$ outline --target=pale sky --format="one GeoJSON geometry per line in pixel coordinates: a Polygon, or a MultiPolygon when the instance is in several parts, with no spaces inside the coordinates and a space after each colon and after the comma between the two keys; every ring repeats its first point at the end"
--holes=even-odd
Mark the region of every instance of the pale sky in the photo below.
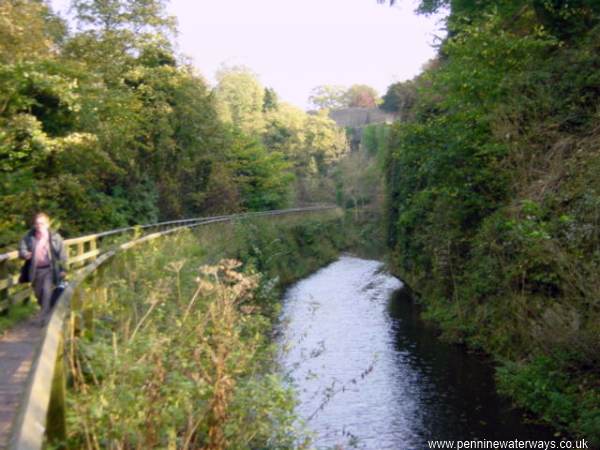
{"type": "MultiPolygon", "coordinates": [[[[190,58],[199,71],[210,83],[214,83],[214,75],[222,63],[247,66],[257,73],[262,84],[275,89],[281,99],[304,109],[308,107],[308,97],[315,86],[329,84],[349,86],[353,84],[366,84],[376,88],[382,96],[391,83],[410,79],[420,72],[422,65],[435,55],[435,36],[443,36],[441,16],[427,17],[414,15],[415,0],[399,0],[396,6],[381,5],[375,0],[170,0],[168,11],[177,18],[179,34],[177,39],[179,51],[190,58]]],[[[50,0],[57,11],[65,11],[70,0],[50,0]]]]}

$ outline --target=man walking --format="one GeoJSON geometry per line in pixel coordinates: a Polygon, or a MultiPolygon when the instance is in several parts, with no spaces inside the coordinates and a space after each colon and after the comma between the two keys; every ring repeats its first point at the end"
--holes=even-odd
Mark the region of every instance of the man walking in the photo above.
{"type": "Polygon", "coordinates": [[[54,288],[66,275],[66,266],[67,256],[62,237],[57,233],[51,230],[49,226],[49,216],[44,213],[37,213],[34,219],[34,226],[22,239],[19,246],[19,255],[21,259],[30,260],[28,277],[31,282],[36,298],[41,308],[40,325],[45,325],[50,316],[51,308],[51,299],[54,288]]]}

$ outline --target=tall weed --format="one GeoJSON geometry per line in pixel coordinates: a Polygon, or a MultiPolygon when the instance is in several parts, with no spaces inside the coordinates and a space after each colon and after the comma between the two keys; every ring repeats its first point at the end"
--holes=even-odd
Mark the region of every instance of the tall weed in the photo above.
{"type": "Polygon", "coordinates": [[[84,305],[72,313],[67,355],[71,374],[68,401],[68,445],[74,448],[99,449],[148,449],[301,448],[305,442],[295,424],[293,393],[274,371],[274,350],[270,337],[277,310],[279,287],[309,273],[335,256],[345,241],[339,237],[340,219],[336,213],[321,216],[245,221],[233,224],[216,225],[151,242],[143,248],[117,256],[98,279],[88,285],[84,305]]]}

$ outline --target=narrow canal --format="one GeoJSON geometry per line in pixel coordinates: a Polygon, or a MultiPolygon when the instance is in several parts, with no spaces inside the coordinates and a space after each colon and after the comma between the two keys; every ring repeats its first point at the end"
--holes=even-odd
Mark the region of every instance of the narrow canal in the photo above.
{"type": "Polygon", "coordinates": [[[491,365],[455,346],[446,344],[437,339],[434,331],[418,318],[418,312],[399,280],[385,272],[380,262],[345,256],[296,284],[287,291],[282,312],[282,329],[280,343],[282,368],[297,388],[299,395],[298,413],[315,436],[314,443],[318,449],[335,447],[369,449],[428,449],[427,440],[506,439],[552,439],[552,430],[524,423],[522,415],[512,409],[509,403],[495,394],[493,371],[491,365]]]}

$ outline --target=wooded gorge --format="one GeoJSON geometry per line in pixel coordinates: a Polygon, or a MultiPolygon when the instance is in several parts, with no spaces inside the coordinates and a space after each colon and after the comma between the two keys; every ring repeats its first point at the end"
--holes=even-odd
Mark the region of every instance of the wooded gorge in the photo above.
{"type": "MultiPolygon", "coordinates": [[[[343,206],[349,213],[330,222],[289,223],[283,231],[250,226],[237,234],[233,256],[270,279],[291,282],[332,259],[340,250],[368,242],[372,249],[386,248],[388,267],[413,290],[427,320],[437,324],[442,338],[493,358],[500,392],[568,437],[583,437],[600,446],[600,52],[600,3],[596,0],[420,0],[418,12],[425,15],[446,11],[446,36],[438,42],[438,53],[414,79],[392,84],[380,101],[370,86],[318,86],[309,100],[318,110],[306,112],[283,101],[246,66],[222,66],[213,87],[176,48],[176,25],[162,0],[72,0],[73,23],[65,21],[41,0],[5,0],[0,2],[0,249],[12,246],[23,234],[34,211],[47,210],[64,237],[161,220],[328,202],[343,206]],[[380,122],[344,129],[330,117],[330,110],[352,108],[387,110],[397,119],[392,125],[380,122]]],[[[287,390],[281,399],[281,443],[292,447],[293,397],[287,390]]],[[[269,296],[269,320],[256,328],[266,335],[273,326],[279,293],[269,296]]],[[[157,256],[153,276],[160,280],[166,263],[157,256]]],[[[241,402],[239,428],[246,432],[245,402],[241,402]]],[[[266,430],[254,444],[260,446],[271,438],[266,430]]],[[[184,260],[186,249],[178,248],[172,257],[184,260]]],[[[260,392],[267,404],[269,385],[265,383],[260,392]]],[[[190,284],[197,266],[185,268],[190,284]]],[[[265,355],[273,356],[264,335],[265,355]]],[[[265,431],[271,419],[264,415],[265,431]]]]}

